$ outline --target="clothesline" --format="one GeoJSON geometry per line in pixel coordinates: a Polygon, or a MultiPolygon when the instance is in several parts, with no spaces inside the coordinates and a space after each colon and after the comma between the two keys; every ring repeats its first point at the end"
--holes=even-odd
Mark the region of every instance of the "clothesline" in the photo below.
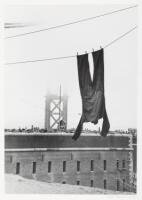
{"type": "MultiPolygon", "coordinates": [[[[30,63],[41,62],[46,61],[57,60],[64,59],[73,58],[77,56],[75,55],[69,55],[71,56],[67,56],[57,57],[49,58],[34,60],[20,61],[8,63],[5,63],[5,65],[9,65],[22,64],[30,63]]],[[[135,30],[135,29],[139,27],[137,26],[134,27],[128,31],[121,35],[115,39],[113,40],[109,43],[103,47],[101,48],[106,48],[111,45],[117,41],[121,39],[127,35],[131,32],[135,30]]],[[[93,52],[87,52],[88,54],[93,52]]]]}
{"type": "Polygon", "coordinates": [[[5,37],[5,39],[15,38],[18,37],[32,34],[40,32],[52,30],[52,29],[63,28],[63,27],[79,23],[87,21],[93,20],[97,18],[103,17],[109,15],[120,12],[130,9],[137,7],[139,6],[135,5],[133,6],[132,6],[125,8],[117,10],[116,10],[109,12],[105,13],[95,16],[87,18],[82,19],[75,21],[63,24],[62,24],[55,26],[50,27],[38,30],[28,32],[15,35],[11,36],[5,37]]]}

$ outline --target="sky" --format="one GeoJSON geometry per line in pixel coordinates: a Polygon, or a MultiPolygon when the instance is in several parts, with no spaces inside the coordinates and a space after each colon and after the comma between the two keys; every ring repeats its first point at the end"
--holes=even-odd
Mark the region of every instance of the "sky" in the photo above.
{"type": "MultiPolygon", "coordinates": [[[[6,65],[4,77],[5,79],[5,128],[31,127],[32,125],[44,128],[45,106],[45,98],[47,91],[51,91],[52,93],[59,94],[59,86],[62,85],[62,91],[67,93],[68,97],[68,128],[74,127],[75,129],[78,124],[82,107],[78,81],[77,63],[76,58],[58,60],[23,64],[11,65],[6,65]]],[[[106,45],[118,37],[137,25],[137,8],[128,10],[92,20],[53,30],[41,32],[24,36],[5,40],[5,62],[10,62],[48,58],[72,55],[81,54],[92,51],[92,49],[97,50],[106,45]]],[[[137,30],[135,30],[123,38],[104,49],[105,85],[105,89],[106,107],[110,123],[110,130],[120,129],[136,128],[137,124],[136,114],[137,110],[137,30]]],[[[5,22],[10,23],[24,23],[28,25],[27,27],[10,29],[5,30],[5,36],[11,36],[20,33],[37,30],[94,16],[131,6],[130,4],[116,5],[111,4],[109,5],[97,5],[53,6],[7,6],[5,10],[5,22]]],[[[90,53],[89,56],[90,69],[92,74],[92,58],[90,53]]],[[[85,127],[94,128],[98,128],[101,124],[97,126],[85,124],[85,127]]]]}

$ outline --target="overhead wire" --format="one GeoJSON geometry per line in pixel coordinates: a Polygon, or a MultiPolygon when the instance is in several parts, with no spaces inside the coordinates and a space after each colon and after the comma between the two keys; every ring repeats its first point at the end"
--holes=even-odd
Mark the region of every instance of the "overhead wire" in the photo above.
{"type": "MultiPolygon", "coordinates": [[[[33,60],[21,61],[6,63],[5,64],[5,65],[9,65],[22,64],[30,63],[41,62],[48,61],[57,60],[64,59],[73,58],[77,56],[75,55],[70,55],[68,56],[54,57],[50,58],[40,59],[33,60]]],[[[139,27],[137,26],[134,27],[128,31],[121,35],[115,39],[113,40],[109,43],[103,47],[104,49],[111,45],[117,41],[121,39],[127,35],[131,32],[135,30],[135,29],[139,27]]],[[[92,53],[93,52],[88,52],[88,54],[92,53]]]]}
{"type": "Polygon", "coordinates": [[[60,28],[71,25],[87,21],[96,19],[97,18],[103,17],[109,15],[120,12],[130,9],[137,7],[139,6],[137,5],[133,5],[135,6],[132,6],[124,8],[118,10],[110,11],[112,12],[107,12],[102,14],[87,18],[82,19],[67,23],[54,26],[53,26],[46,28],[37,30],[24,33],[17,34],[12,36],[8,36],[4,38],[7,39],[19,37],[27,35],[34,34],[39,32],[48,31],[54,29],[60,28]]]}
{"type": "Polygon", "coordinates": [[[124,37],[131,32],[137,28],[139,27],[137,26],[134,27],[120,36],[117,38],[111,41],[111,42],[104,46],[104,48],[106,48],[114,43],[124,37]]]}

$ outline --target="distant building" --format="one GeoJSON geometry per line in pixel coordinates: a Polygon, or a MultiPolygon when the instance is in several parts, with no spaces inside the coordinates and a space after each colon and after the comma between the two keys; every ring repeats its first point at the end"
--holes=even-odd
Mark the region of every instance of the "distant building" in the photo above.
{"type": "Polygon", "coordinates": [[[129,127],[128,132],[130,134],[132,134],[132,140],[133,154],[133,186],[135,189],[136,190],[137,175],[137,129],[132,128],[130,129],[129,127]]]}
{"type": "Polygon", "coordinates": [[[67,130],[66,127],[67,129],[66,125],[66,122],[63,121],[65,120],[60,120],[58,124],[58,130],[63,132],[67,130]]]}
{"type": "Polygon", "coordinates": [[[102,137],[98,134],[88,133],[83,133],[77,141],[72,140],[72,135],[74,134],[68,133],[7,133],[5,135],[5,172],[8,173],[18,174],[24,177],[35,179],[43,181],[60,183],[67,184],[88,186],[121,191],[133,191],[133,157],[132,134],[109,133],[107,137],[102,137]]]}

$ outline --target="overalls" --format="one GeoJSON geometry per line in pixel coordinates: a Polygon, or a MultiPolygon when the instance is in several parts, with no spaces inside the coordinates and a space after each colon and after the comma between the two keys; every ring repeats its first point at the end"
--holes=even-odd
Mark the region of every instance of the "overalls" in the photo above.
{"type": "Polygon", "coordinates": [[[78,55],[77,57],[78,71],[79,83],[82,101],[82,115],[74,135],[73,135],[72,139],[77,140],[81,133],[84,121],[85,122],[91,122],[95,124],[97,124],[99,119],[103,118],[103,122],[101,134],[102,136],[106,136],[109,130],[110,126],[106,111],[105,105],[104,86],[104,64],[103,53],[103,49],[94,52],[92,52],[94,67],[93,81],[92,82],[89,67],[88,54],[78,55]]]}

